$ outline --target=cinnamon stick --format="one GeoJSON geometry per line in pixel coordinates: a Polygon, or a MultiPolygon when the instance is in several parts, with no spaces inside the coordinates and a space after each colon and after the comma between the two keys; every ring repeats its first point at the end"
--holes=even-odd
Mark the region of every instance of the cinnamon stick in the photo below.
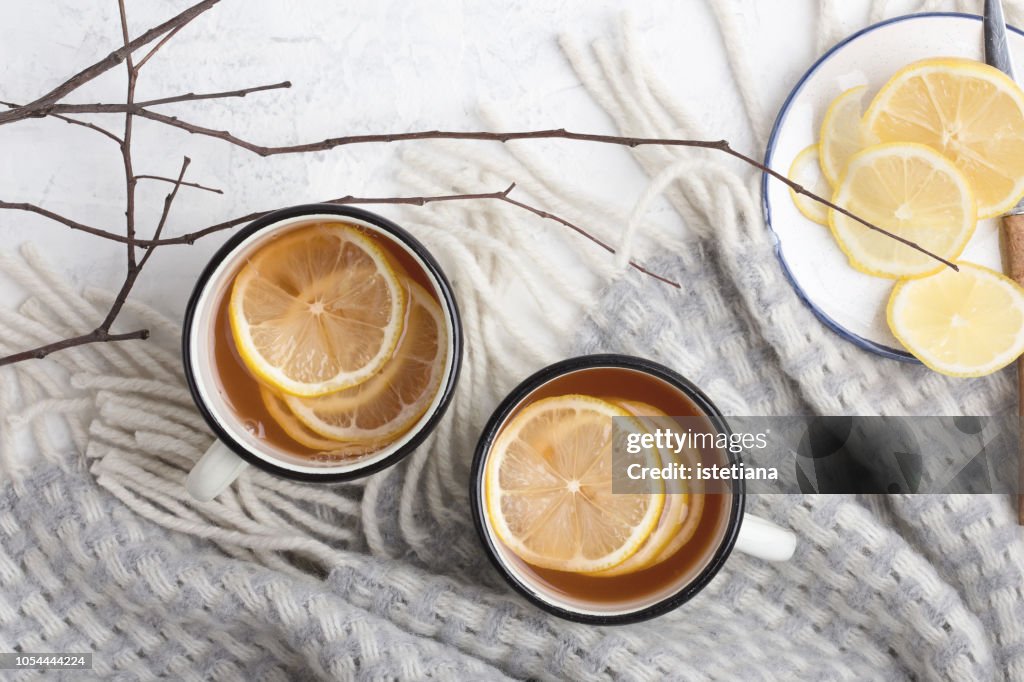
{"type": "MultiPolygon", "coordinates": [[[[1007,261],[1010,277],[1024,287],[1024,215],[1010,215],[1003,218],[1007,261]]],[[[1020,525],[1024,525],[1024,427],[1024,380],[1024,358],[1017,362],[1018,376],[1018,412],[1021,419],[1019,431],[1018,488],[1017,504],[1018,510],[1018,521],[1020,525]]]]}

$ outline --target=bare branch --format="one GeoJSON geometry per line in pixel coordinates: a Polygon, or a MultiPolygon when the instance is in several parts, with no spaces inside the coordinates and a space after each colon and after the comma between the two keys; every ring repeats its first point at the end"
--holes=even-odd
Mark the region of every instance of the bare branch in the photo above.
{"type": "MultiPolygon", "coordinates": [[[[126,187],[126,207],[127,265],[129,277],[136,268],[135,237],[135,190],[137,183],[133,168],[131,147],[133,124],[133,114],[130,109],[125,114],[124,132],[122,138],[121,147],[126,187]]],[[[126,102],[129,107],[133,106],[138,73],[134,66],[129,36],[125,4],[124,0],[118,0],[119,12],[123,39],[126,51],[125,60],[127,75],[127,87],[126,102]]]]}
{"type": "Polygon", "coordinates": [[[160,39],[157,43],[137,64],[136,69],[139,70],[168,42],[185,26],[185,23],[174,28],[160,39]]]}
{"type": "Polygon", "coordinates": [[[39,115],[39,110],[58,101],[71,92],[121,63],[133,51],[151,42],[155,39],[180,26],[184,26],[219,2],[221,0],[203,0],[112,52],[104,58],[72,76],[50,91],[27,105],[7,112],[0,112],[0,125],[39,115]]]}
{"type": "MultiPolygon", "coordinates": [[[[107,130],[95,124],[83,121],[67,116],[51,112],[48,115],[71,124],[91,129],[105,136],[119,144],[122,142],[121,138],[107,130]]],[[[0,100],[0,105],[6,106],[10,109],[15,109],[19,107],[17,104],[0,100]]]]}
{"type": "Polygon", "coordinates": [[[730,155],[784,183],[795,191],[844,215],[872,230],[897,241],[957,271],[957,265],[912,241],[874,224],[820,196],[755,159],[733,149],[726,140],[704,140],[661,138],[647,138],[570,132],[564,129],[505,132],[428,131],[390,134],[377,134],[335,137],[311,143],[275,147],[259,145],[243,140],[226,131],[219,131],[189,123],[178,118],[138,107],[134,113],[139,116],[160,122],[192,133],[220,139],[264,157],[274,155],[325,151],[346,145],[432,139],[451,139],[504,142],[528,139],[561,139],[627,146],[631,148],[654,145],[711,149],[730,155]]]}
{"type": "Polygon", "coordinates": [[[123,103],[58,103],[38,109],[37,115],[42,116],[62,114],[94,114],[131,113],[141,115],[141,109],[168,104],[215,99],[238,98],[243,98],[250,94],[280,89],[287,89],[293,85],[289,80],[281,82],[232,90],[207,93],[196,93],[192,92],[149,100],[136,102],[131,105],[123,103]]]}
{"type": "Polygon", "coordinates": [[[127,244],[128,240],[125,236],[81,223],[49,210],[33,204],[24,202],[9,202],[0,200],[0,209],[22,211],[37,214],[64,225],[73,230],[80,231],[113,241],[127,244]]]}
{"type": "Polygon", "coordinates": [[[102,342],[113,342],[137,339],[146,340],[149,336],[149,330],[144,329],[131,332],[112,334],[98,330],[85,334],[61,340],[0,358],[0,366],[8,365],[34,359],[42,359],[55,352],[73,347],[102,342]]]}
{"type": "MultiPolygon", "coordinates": [[[[181,186],[183,186],[184,176],[191,161],[186,155],[183,160],[177,179],[173,181],[173,186],[171,191],[165,198],[163,209],[152,239],[153,242],[159,242],[161,237],[173,203],[181,186]]],[[[141,271],[145,264],[156,250],[156,246],[153,246],[148,249],[139,262],[137,270],[141,271]]]]}
{"type": "MultiPolygon", "coordinates": [[[[148,249],[137,263],[130,267],[121,288],[115,298],[105,318],[97,329],[104,332],[108,332],[124,305],[137,279],[143,268],[157,248],[155,246],[148,249]]],[[[163,209],[157,226],[154,232],[154,240],[159,240],[167,220],[170,209],[181,185],[190,161],[189,157],[184,157],[178,178],[174,182],[172,189],[165,199],[163,209]]],[[[129,245],[130,249],[134,245],[129,245]]]]}
{"type": "MultiPolygon", "coordinates": [[[[223,190],[216,188],[210,187],[193,182],[184,181],[180,183],[182,186],[194,188],[217,194],[224,194],[223,190]]],[[[135,176],[137,180],[141,180],[145,179],[164,182],[172,184],[176,182],[174,179],[156,175],[144,174],[139,174],[135,176]]]]}
{"type": "MultiPolygon", "coordinates": [[[[511,198],[509,194],[515,186],[514,182],[498,199],[532,213],[540,217],[557,222],[573,230],[599,246],[608,252],[614,254],[618,252],[608,244],[582,228],[558,216],[511,198]]],[[[682,288],[679,283],[657,274],[651,271],[631,259],[628,264],[639,271],[676,288],[682,288]]]]}
{"type": "Polygon", "coordinates": [[[135,103],[137,107],[149,107],[167,104],[212,99],[235,98],[243,98],[250,94],[272,90],[292,88],[292,84],[289,80],[282,82],[227,91],[208,93],[189,93],[157,99],[144,101],[135,103]]]}

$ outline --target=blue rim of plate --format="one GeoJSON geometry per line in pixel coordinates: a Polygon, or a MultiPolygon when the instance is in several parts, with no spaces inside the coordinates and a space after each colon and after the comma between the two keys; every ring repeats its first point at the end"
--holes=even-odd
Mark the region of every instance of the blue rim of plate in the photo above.
{"type": "MultiPolygon", "coordinates": [[[[771,178],[767,173],[762,173],[762,208],[765,221],[775,243],[774,250],[785,276],[799,297],[823,324],[841,337],[863,349],[887,358],[915,364],[922,364],[915,357],[906,351],[890,347],[860,336],[848,330],[814,304],[793,275],[784,257],[780,240],[772,225],[771,210],[768,199],[768,183],[771,178]]],[[[897,16],[868,26],[848,36],[826,51],[800,78],[785,100],[774,123],[767,145],[763,164],[770,167],[778,135],[792,103],[810,77],[841,48],[866,34],[888,25],[909,20],[932,17],[950,17],[982,21],[982,16],[956,12],[926,12],[897,16]]],[[[1008,30],[1024,37],[1024,31],[1007,24],[1008,30]]]]}

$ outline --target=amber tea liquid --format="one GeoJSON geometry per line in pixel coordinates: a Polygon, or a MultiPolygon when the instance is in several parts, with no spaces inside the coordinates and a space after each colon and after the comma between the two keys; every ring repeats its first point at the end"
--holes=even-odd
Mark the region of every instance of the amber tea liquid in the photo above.
{"type": "MultiPolygon", "coordinates": [[[[673,555],[654,566],[621,576],[602,577],[537,567],[522,560],[506,547],[503,553],[505,559],[546,592],[562,600],[578,604],[599,603],[603,606],[625,605],[671,593],[697,576],[723,541],[727,531],[732,493],[708,493],[703,495],[704,502],[698,526],[692,538],[673,555]]],[[[517,413],[532,403],[544,398],[572,394],[588,395],[608,400],[627,400],[647,403],[674,417],[701,417],[705,415],[685,394],[667,382],[641,371],[614,367],[592,367],[559,376],[530,393],[509,416],[506,423],[517,413]]],[[[724,458],[718,452],[701,452],[702,462],[711,463],[724,458]]]]}
{"type": "MultiPolygon", "coordinates": [[[[315,459],[323,457],[323,453],[293,440],[269,413],[260,395],[260,383],[246,366],[239,353],[233,339],[228,312],[228,306],[235,277],[245,264],[244,257],[236,266],[223,290],[218,293],[214,304],[215,314],[212,343],[215,372],[217,376],[217,389],[234,414],[247,431],[258,439],[289,453],[303,457],[315,459]]],[[[336,221],[354,227],[380,247],[395,265],[439,302],[434,284],[417,260],[390,238],[375,231],[357,225],[336,221]]],[[[327,222],[319,220],[295,226],[276,235],[274,239],[299,230],[327,222]]],[[[256,249],[271,243],[263,241],[256,249]]]]}

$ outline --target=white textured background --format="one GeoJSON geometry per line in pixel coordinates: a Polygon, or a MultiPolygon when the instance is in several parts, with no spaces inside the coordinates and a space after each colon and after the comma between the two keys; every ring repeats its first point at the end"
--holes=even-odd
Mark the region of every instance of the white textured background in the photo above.
{"type": "MultiPolygon", "coordinates": [[[[600,1],[513,0],[485,3],[438,0],[428,3],[385,0],[374,2],[224,0],[177,35],[144,69],[136,95],[140,100],[193,91],[226,90],[289,79],[293,88],[236,99],[168,105],[159,110],[266,144],[297,143],[334,135],[437,128],[480,129],[479,103],[495,104],[517,128],[560,127],[589,132],[613,132],[611,122],[589,101],[559,50],[557,36],[568,31],[585,40],[611,34],[627,3],[600,1]]],[[[134,145],[136,172],[175,176],[184,153],[193,159],[188,179],[225,189],[221,196],[184,188],[174,208],[166,233],[174,235],[258,209],[269,209],[348,194],[373,196],[395,193],[396,145],[368,145],[312,154],[262,158],[224,143],[137,119],[134,145]]],[[[117,145],[94,133],[49,118],[0,127],[0,199],[34,202],[89,224],[122,232],[124,184],[117,145]]],[[[120,39],[116,0],[0,2],[0,100],[29,101],[118,46],[120,39]]],[[[684,93],[696,113],[737,147],[760,157],[738,103],[719,82],[730,77],[717,26],[703,0],[660,0],[629,4],[646,38],[645,47],[663,78],[684,93]]],[[[737,1],[733,10],[737,23],[762,55],[755,75],[771,116],[811,60],[816,3],[806,0],[737,1]]],[[[123,246],[74,232],[34,215],[0,211],[0,248],[11,249],[27,239],[37,243],[80,284],[115,288],[124,274],[123,246]]],[[[627,208],[643,188],[642,175],[622,151],[579,142],[526,142],[557,156],[579,182],[604,189],[627,208]]],[[[175,246],[158,251],[139,281],[134,296],[178,317],[198,270],[224,237],[217,235],[191,247],[175,246]]],[[[192,3],[184,1],[128,0],[133,37],[192,3]]],[[[126,77],[120,66],[73,94],[68,102],[123,101],[126,77]]],[[[143,181],[137,196],[140,235],[152,232],[169,185],[143,181]]],[[[843,6],[853,25],[864,22],[862,2],[843,6]]],[[[21,295],[0,279],[0,304],[9,305],[21,295]]],[[[94,119],[116,130],[124,117],[112,115],[94,119]]],[[[401,219],[400,209],[378,206],[377,211],[401,219]]]]}

